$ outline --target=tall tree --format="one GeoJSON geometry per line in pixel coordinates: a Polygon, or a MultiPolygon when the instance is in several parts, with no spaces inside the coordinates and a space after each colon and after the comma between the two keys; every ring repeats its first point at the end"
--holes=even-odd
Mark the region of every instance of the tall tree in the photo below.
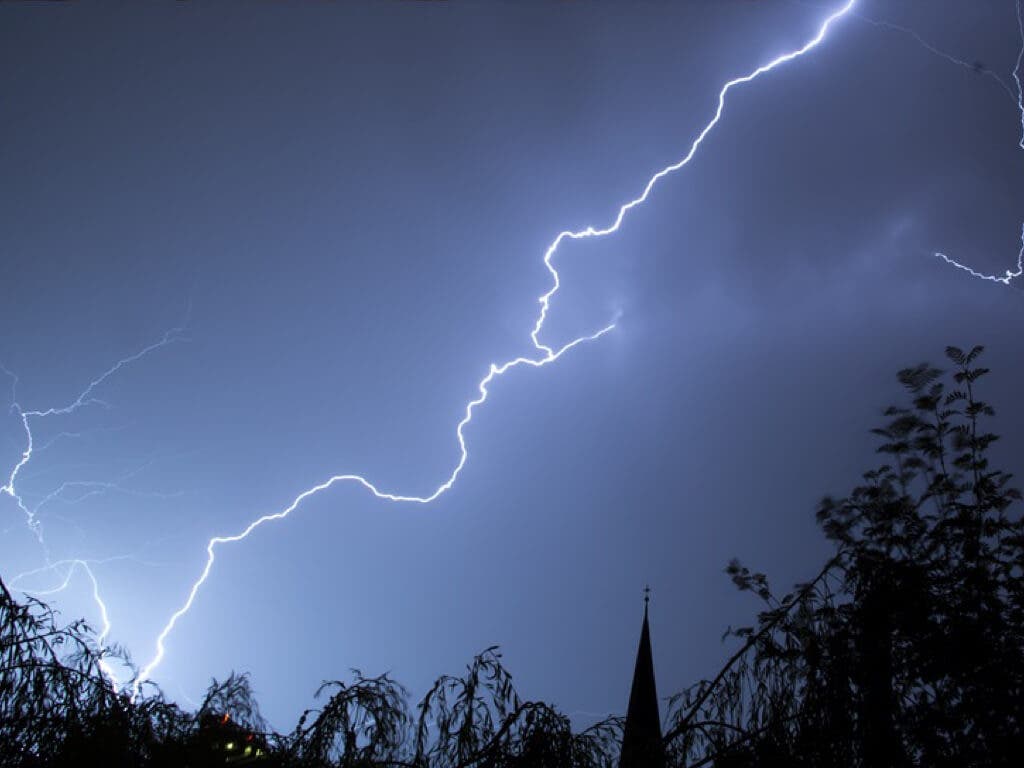
{"type": "Polygon", "coordinates": [[[824,533],[835,545],[835,553],[815,579],[777,599],[766,577],[733,561],[727,571],[739,588],[755,593],[766,605],[756,625],[731,631],[742,646],[715,678],[688,689],[674,699],[668,745],[677,765],[765,766],[783,763],[792,766],[1010,766],[1024,760],[1024,535],[1019,508],[1020,492],[1010,486],[1011,475],[989,465],[989,449],[998,438],[985,427],[995,410],[978,397],[977,384],[989,371],[977,365],[982,347],[966,351],[949,346],[950,375],[924,363],[898,373],[910,402],[885,410],[886,423],[875,430],[885,460],[845,497],[823,499],[816,515],[824,533]]]}

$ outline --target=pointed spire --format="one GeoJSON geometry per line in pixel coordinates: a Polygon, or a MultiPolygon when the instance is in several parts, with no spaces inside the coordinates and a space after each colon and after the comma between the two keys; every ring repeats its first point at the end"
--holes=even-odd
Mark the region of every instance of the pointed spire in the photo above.
{"type": "Polygon", "coordinates": [[[662,739],[659,708],[655,681],[648,616],[650,589],[648,585],[644,591],[644,615],[626,718],[619,768],[664,768],[667,763],[662,739]]]}

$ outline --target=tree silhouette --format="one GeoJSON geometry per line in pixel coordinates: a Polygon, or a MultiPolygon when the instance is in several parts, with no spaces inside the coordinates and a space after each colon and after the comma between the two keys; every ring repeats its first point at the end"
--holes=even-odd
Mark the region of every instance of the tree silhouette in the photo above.
{"type": "Polygon", "coordinates": [[[147,684],[135,699],[113,687],[100,664],[116,652],[99,647],[92,629],[80,620],[62,628],[54,611],[38,600],[16,601],[0,580],[0,766],[188,766],[197,767],[256,764],[286,768],[362,768],[392,766],[411,768],[609,768],[614,764],[621,735],[621,722],[615,717],[575,734],[568,719],[548,704],[521,700],[495,646],[474,657],[463,677],[440,676],[417,707],[418,717],[410,716],[407,691],[387,675],[369,678],[354,669],[352,682],[326,681],[315,694],[327,699],[322,707],[305,711],[291,734],[271,733],[262,718],[247,675],[232,674],[223,681],[213,680],[197,712],[187,713],[166,700],[157,687],[147,684]]]}
{"type": "Polygon", "coordinates": [[[756,626],[729,631],[743,644],[716,677],[684,691],[672,700],[667,742],[676,765],[761,766],[1015,766],[1024,752],[1024,596],[1021,579],[1024,556],[1024,531],[1019,513],[1010,513],[1022,494],[1008,485],[1012,476],[989,465],[988,450],[997,438],[983,427],[995,411],[977,397],[976,384],[989,370],[976,366],[982,347],[967,352],[951,346],[945,352],[953,367],[951,388],[941,371],[925,363],[898,373],[911,402],[885,410],[886,423],[875,431],[886,463],[867,473],[847,497],[823,499],[816,514],[821,528],[837,549],[815,579],[776,599],[766,577],[733,561],[726,570],[738,587],[765,602],[756,626]]]}

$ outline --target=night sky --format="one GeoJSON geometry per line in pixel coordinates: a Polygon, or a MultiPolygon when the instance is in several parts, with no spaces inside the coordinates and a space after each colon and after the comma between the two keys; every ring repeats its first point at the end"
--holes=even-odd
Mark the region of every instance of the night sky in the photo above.
{"type": "MultiPolygon", "coordinates": [[[[0,496],[0,575],[9,586],[20,573],[58,563],[13,585],[26,590],[67,589],[45,596],[65,615],[103,624],[86,571],[59,561],[89,559],[118,642],[143,666],[153,658],[156,637],[202,571],[209,537],[234,534],[337,473],[359,473],[387,493],[428,496],[460,460],[455,428],[491,364],[540,354],[529,341],[541,295],[551,287],[543,252],[561,230],[606,226],[657,170],[680,159],[713,116],[722,84],[808,42],[841,2],[579,2],[0,3],[0,363],[4,408],[0,428],[0,482],[7,483],[27,446],[19,412],[67,407],[116,362],[169,339],[100,382],[75,410],[31,419],[35,449],[13,488],[38,515],[44,551],[11,492],[0,496]]],[[[660,182],[613,236],[563,244],[554,260],[562,281],[540,338],[555,349],[618,318],[616,329],[539,369],[521,366],[496,379],[465,431],[469,459],[453,488],[430,505],[381,501],[349,482],[308,497],[291,515],[220,549],[209,579],[171,634],[154,680],[184,705],[200,699],[211,677],[248,670],[270,723],[287,730],[323,679],[389,671],[419,697],[437,674],[456,673],[485,646],[500,644],[522,695],[553,702],[581,723],[625,710],[646,582],[652,585],[651,623],[659,690],[665,696],[715,671],[729,653],[723,629],[751,621],[758,606],[722,574],[730,557],[770,574],[780,588],[815,574],[829,549],[813,520],[819,498],[848,491],[877,460],[869,430],[901,395],[895,370],[925,360],[941,363],[944,346],[985,344],[1002,465],[1022,472],[1024,278],[1008,286],[975,278],[935,257],[936,250],[997,277],[1017,267],[1024,205],[1024,156],[1013,69],[1022,43],[1012,0],[858,1],[854,13],[837,21],[819,48],[729,92],[723,115],[690,164],[660,182]]]]}

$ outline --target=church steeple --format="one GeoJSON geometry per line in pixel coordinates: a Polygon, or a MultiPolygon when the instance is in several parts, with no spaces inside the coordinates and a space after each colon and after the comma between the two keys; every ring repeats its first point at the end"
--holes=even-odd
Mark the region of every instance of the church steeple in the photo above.
{"type": "Polygon", "coordinates": [[[659,708],[655,680],[648,616],[650,588],[645,586],[643,622],[625,723],[619,768],[665,768],[666,760],[661,731],[659,708]]]}

